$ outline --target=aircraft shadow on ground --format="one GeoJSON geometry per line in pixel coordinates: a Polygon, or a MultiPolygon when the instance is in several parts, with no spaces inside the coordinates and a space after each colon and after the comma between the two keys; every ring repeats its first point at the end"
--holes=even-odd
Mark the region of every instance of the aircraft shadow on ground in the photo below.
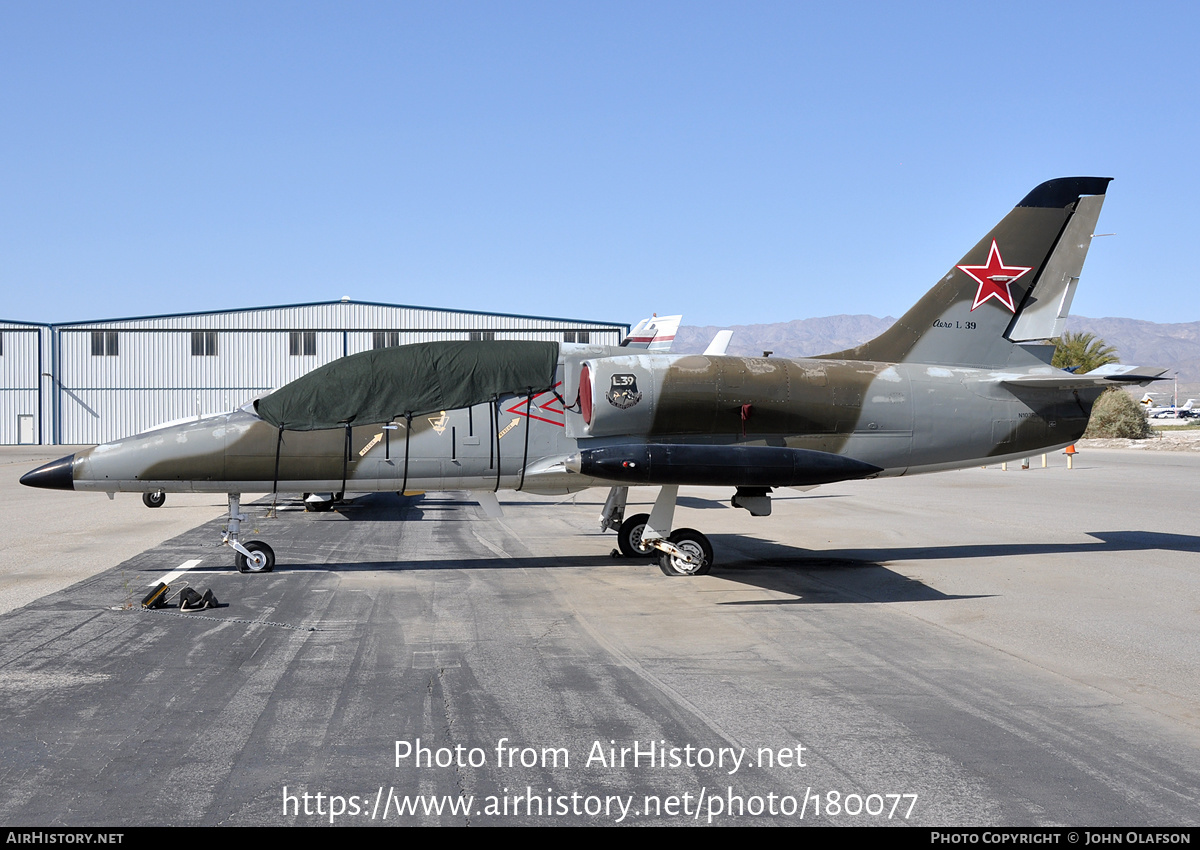
{"type": "Polygon", "coordinates": [[[829,557],[879,561],[960,559],[1059,554],[1109,553],[1127,551],[1161,550],[1171,552],[1200,553],[1200,536],[1147,531],[1096,531],[1087,533],[1095,542],[1068,543],[1064,542],[974,544],[921,547],[893,547],[877,549],[855,549],[831,550],[823,553],[829,557]]]}
{"type": "MultiPolygon", "coordinates": [[[[729,500],[711,499],[689,496],[679,496],[676,504],[681,507],[695,509],[729,509],[730,505],[729,500]]],[[[773,503],[796,500],[827,499],[834,499],[847,498],[847,494],[837,494],[828,493],[815,495],[802,495],[798,494],[781,496],[777,494],[772,494],[771,499],[773,503]]],[[[647,502],[645,512],[649,512],[652,503],[647,502]]],[[[627,508],[626,515],[628,516],[632,511],[627,508]]]]}
{"type": "MultiPolygon", "coordinates": [[[[1090,531],[1091,541],[954,544],[938,546],[811,550],[734,534],[711,535],[718,560],[711,576],[768,591],[792,595],[794,599],[730,601],[719,604],[746,605],[935,601],[981,597],[947,595],[885,566],[889,563],[1036,556],[1040,555],[1159,551],[1200,554],[1200,536],[1146,531],[1090,531]]],[[[338,563],[296,562],[289,553],[281,557],[276,572],[301,572],[315,568],[337,572],[393,570],[404,571],[461,569],[480,570],[625,567],[637,564],[658,572],[655,562],[610,557],[614,537],[601,538],[602,554],[503,558],[487,556],[467,560],[433,559],[338,563]]],[[[473,500],[453,497],[428,499],[423,496],[399,496],[391,492],[362,495],[340,507],[336,518],[356,522],[406,522],[424,519],[474,521],[478,507],[473,500]]],[[[696,499],[692,507],[705,507],[710,500],[696,499]]],[[[516,506],[537,505],[541,502],[520,502],[516,506]]]]}
{"type": "MultiPolygon", "coordinates": [[[[797,577],[837,582],[837,593],[863,594],[866,598],[858,600],[810,598],[796,601],[821,602],[850,601],[888,602],[950,600],[981,597],[947,595],[887,568],[884,564],[900,561],[960,560],[1064,554],[1135,552],[1142,553],[1148,550],[1185,553],[1200,553],[1200,536],[1140,531],[1089,532],[1095,542],[982,544],[809,551],[770,541],[753,541],[753,554],[739,558],[730,558],[714,567],[714,574],[729,580],[784,593],[797,592],[797,577]]],[[[746,540],[736,535],[714,535],[713,542],[718,551],[747,550],[746,540]]],[[[769,600],[724,603],[745,605],[772,604],[769,600]]]]}
{"type": "MultiPolygon", "coordinates": [[[[816,554],[805,556],[802,551],[780,546],[785,556],[717,565],[708,577],[788,595],[787,599],[718,602],[723,605],[829,604],[929,601],[947,601],[980,597],[945,594],[878,564],[862,561],[832,559],[816,554]]],[[[552,569],[644,569],[656,579],[668,582],[699,581],[703,579],[661,576],[656,561],[616,557],[606,554],[564,557],[480,557],[471,559],[437,560],[432,559],[333,563],[326,561],[299,562],[282,553],[274,569],[275,574],[382,572],[461,571],[552,569]]],[[[191,575],[227,573],[228,566],[214,565],[207,568],[193,568],[191,575]]]]}
{"type": "Polygon", "coordinates": [[[715,551],[731,553],[715,566],[712,575],[729,581],[767,591],[791,595],[790,599],[731,600],[719,604],[737,606],[910,602],[921,601],[948,601],[981,597],[977,595],[953,595],[944,593],[884,566],[884,559],[837,552],[807,550],[772,541],[745,538],[738,535],[712,535],[715,551]]]}
{"type": "MultiPolygon", "coordinates": [[[[730,541],[731,549],[745,551],[746,542],[752,540],[756,551],[773,548],[778,550],[762,561],[738,561],[741,566],[795,565],[801,563],[811,568],[823,563],[841,565],[878,564],[891,561],[945,560],[1050,554],[1160,550],[1171,552],[1200,553],[1200,536],[1149,531],[1087,531],[1095,542],[1067,542],[954,544],[941,546],[821,550],[816,554],[799,548],[739,535],[711,535],[712,539],[730,541]]],[[[424,495],[402,496],[392,493],[373,493],[359,496],[337,509],[338,517],[353,521],[380,522],[418,521],[426,517],[445,521],[464,508],[480,510],[474,500],[467,498],[428,498],[424,495]]],[[[680,498],[680,503],[688,507],[705,508],[725,504],[698,498],[680,498]]],[[[522,502],[504,505],[505,510],[561,504],[561,500],[553,501],[522,502]]],[[[474,521],[481,513],[462,515],[461,520],[474,521]]],[[[826,496],[803,496],[797,498],[841,498],[833,494],[826,496]]]]}
{"type": "MultiPolygon", "coordinates": [[[[357,495],[338,505],[330,512],[344,519],[363,522],[394,522],[419,520],[428,513],[440,520],[472,520],[482,513],[476,500],[465,495],[440,493],[432,497],[426,494],[403,496],[389,491],[357,495]],[[453,517],[454,512],[465,508],[472,512],[460,517],[453,517]]],[[[576,506],[589,506],[602,507],[603,500],[562,496],[501,502],[504,511],[516,514],[529,509],[542,509],[570,503],[576,506]]],[[[728,500],[683,496],[676,503],[681,507],[691,509],[729,509],[728,500]]],[[[298,498],[288,498],[279,500],[278,511],[288,513],[303,512],[303,504],[298,498]]],[[[845,498],[843,494],[822,494],[774,497],[774,501],[797,499],[822,499],[845,498]]],[[[652,502],[630,502],[626,510],[627,516],[640,512],[649,512],[652,502]]],[[[263,505],[271,503],[268,497],[257,504],[263,505]]]]}

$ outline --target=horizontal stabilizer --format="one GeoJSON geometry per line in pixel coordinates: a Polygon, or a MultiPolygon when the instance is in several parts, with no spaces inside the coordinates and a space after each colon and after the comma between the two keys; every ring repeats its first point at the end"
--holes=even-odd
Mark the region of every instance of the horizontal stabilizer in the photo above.
{"type": "Polygon", "coordinates": [[[1024,375],[1012,378],[1004,378],[1000,382],[1007,385],[1062,390],[1112,386],[1118,384],[1135,384],[1142,385],[1159,380],[1165,380],[1163,376],[1167,369],[1152,367],[1144,367],[1120,364],[1109,364],[1081,375],[1064,371],[1049,373],[1024,375]]]}

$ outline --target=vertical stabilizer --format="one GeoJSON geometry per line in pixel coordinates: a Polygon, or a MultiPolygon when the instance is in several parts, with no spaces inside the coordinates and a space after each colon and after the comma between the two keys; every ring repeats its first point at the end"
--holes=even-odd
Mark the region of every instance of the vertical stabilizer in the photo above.
{"type": "Polygon", "coordinates": [[[1080,198],[1072,216],[1037,281],[1018,310],[1007,336],[1012,342],[1048,339],[1061,336],[1065,329],[1066,321],[1103,202],[1105,195],[1093,195],[1080,198]]]}
{"type": "Polygon", "coordinates": [[[1111,178],[1077,177],[1052,180],[1037,186],[912,308],[882,335],[853,349],[830,354],[826,358],[988,367],[1007,365],[1015,339],[1044,338],[1065,319],[1105,190],[1111,178]]]}
{"type": "Polygon", "coordinates": [[[646,349],[653,351],[667,351],[671,348],[683,315],[677,315],[660,317],[655,314],[651,318],[644,319],[637,323],[626,338],[620,342],[620,346],[629,348],[646,349]]]}

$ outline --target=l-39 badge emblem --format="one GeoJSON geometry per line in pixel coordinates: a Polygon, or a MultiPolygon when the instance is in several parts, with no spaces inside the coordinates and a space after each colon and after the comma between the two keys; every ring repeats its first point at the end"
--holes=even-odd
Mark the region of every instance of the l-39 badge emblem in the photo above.
{"type": "Polygon", "coordinates": [[[638,390],[636,382],[636,376],[632,374],[614,374],[611,378],[611,385],[606,395],[607,400],[614,406],[620,409],[628,409],[640,402],[642,395],[638,390]]]}

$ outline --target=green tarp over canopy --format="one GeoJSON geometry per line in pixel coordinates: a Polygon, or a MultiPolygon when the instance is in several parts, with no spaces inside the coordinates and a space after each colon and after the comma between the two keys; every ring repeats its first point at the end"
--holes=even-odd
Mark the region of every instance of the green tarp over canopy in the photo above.
{"type": "Polygon", "coordinates": [[[552,389],[558,357],[559,343],[528,341],[437,341],[368,351],[346,357],[320,367],[254,403],[258,415],[277,427],[300,431],[335,428],[348,423],[358,425],[383,423],[406,414],[417,415],[467,407],[507,394],[522,394],[552,389]]]}

